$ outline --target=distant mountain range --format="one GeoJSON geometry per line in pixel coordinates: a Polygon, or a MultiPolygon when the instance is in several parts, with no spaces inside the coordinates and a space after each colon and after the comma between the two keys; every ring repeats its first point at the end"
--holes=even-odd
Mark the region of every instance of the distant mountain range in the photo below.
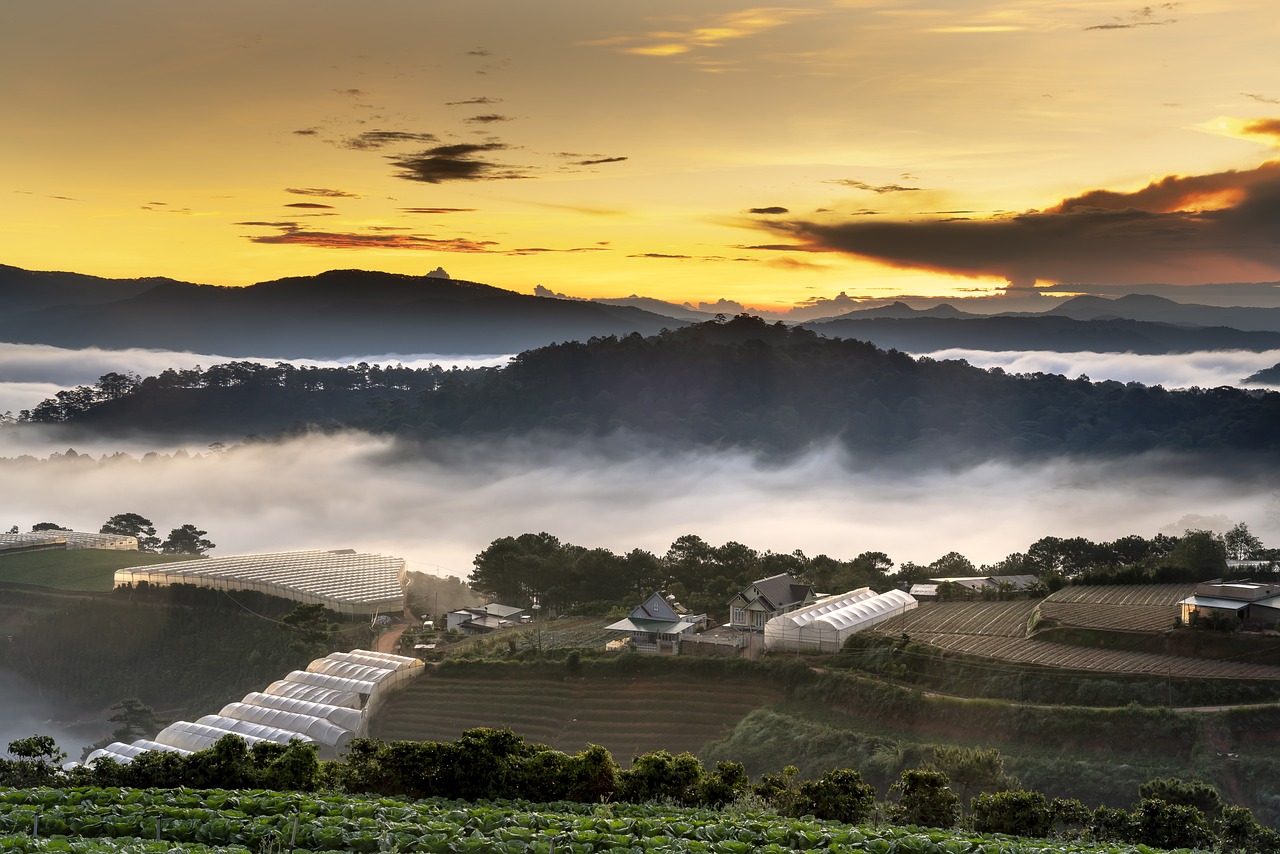
{"type": "MultiPolygon", "coordinates": [[[[708,313],[647,297],[585,300],[526,295],[487,285],[432,276],[413,276],[356,270],[334,270],[314,276],[286,278],[243,287],[201,285],[160,278],[115,280],[70,273],[36,272],[0,265],[0,341],[114,349],[133,347],[198,351],[236,357],[317,358],[403,353],[459,355],[515,353],[556,342],[635,333],[649,335],[709,319],[708,313]]],[[[1111,299],[1085,295],[1070,299],[1043,313],[972,314],[946,304],[918,310],[900,302],[803,324],[824,336],[854,338],[913,353],[944,349],[1089,351],[1158,354],[1230,349],[1254,351],[1280,349],[1280,308],[1227,307],[1185,304],[1157,296],[1132,295],[1111,299]]]]}
{"type": "Polygon", "coordinates": [[[309,277],[286,278],[245,287],[223,287],[162,280],[108,280],[66,273],[38,273],[0,266],[0,340],[15,343],[40,343],[63,347],[144,348],[188,350],[238,356],[326,358],[385,353],[494,354],[517,352],[554,342],[637,332],[646,336],[686,322],[633,307],[534,297],[472,282],[354,270],[336,270],[309,277]]]}

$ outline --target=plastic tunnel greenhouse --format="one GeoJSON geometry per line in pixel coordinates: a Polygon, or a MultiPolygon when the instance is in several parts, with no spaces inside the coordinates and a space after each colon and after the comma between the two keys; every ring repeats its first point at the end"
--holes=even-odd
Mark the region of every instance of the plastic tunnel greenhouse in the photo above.
{"type": "Polygon", "coordinates": [[[317,745],[324,759],[338,756],[353,737],[367,735],[370,715],[395,691],[424,672],[424,663],[416,658],[356,649],[349,653],[335,653],[312,662],[306,671],[297,670],[259,692],[248,693],[241,702],[227,703],[217,714],[205,715],[195,722],[179,721],[164,728],[153,740],[138,740],[131,744],[114,743],[91,753],[86,763],[106,757],[125,764],[148,750],[164,750],[188,753],[208,748],[225,735],[238,735],[250,745],[264,740],[284,744],[296,740],[317,745]]]}
{"type": "Polygon", "coordinates": [[[834,597],[827,597],[811,606],[773,618],[765,624],[764,641],[766,650],[823,652],[834,654],[840,650],[846,638],[855,633],[918,606],[916,600],[905,592],[893,590],[877,595],[867,587],[834,597]]]}

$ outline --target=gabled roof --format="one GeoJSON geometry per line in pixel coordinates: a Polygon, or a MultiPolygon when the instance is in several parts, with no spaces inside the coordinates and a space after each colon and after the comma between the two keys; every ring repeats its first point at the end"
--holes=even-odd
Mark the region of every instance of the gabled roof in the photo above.
{"type": "Polygon", "coordinates": [[[508,618],[523,613],[525,609],[513,606],[508,606],[497,603],[490,603],[482,606],[482,610],[488,615],[500,618],[508,618]]]}
{"type": "Polygon", "coordinates": [[[814,593],[811,586],[800,582],[788,574],[784,573],[753,582],[752,586],[767,603],[772,606],[771,611],[793,604],[803,602],[814,593]]]}
{"type": "Polygon", "coordinates": [[[630,618],[630,617],[604,627],[609,631],[654,633],[663,634],[681,634],[695,630],[703,621],[699,619],[685,617],[670,621],[630,618]]]}
{"type": "Polygon", "coordinates": [[[652,620],[668,622],[678,621],[681,617],[660,594],[655,592],[639,606],[632,610],[630,618],[636,620],[652,620]]]}

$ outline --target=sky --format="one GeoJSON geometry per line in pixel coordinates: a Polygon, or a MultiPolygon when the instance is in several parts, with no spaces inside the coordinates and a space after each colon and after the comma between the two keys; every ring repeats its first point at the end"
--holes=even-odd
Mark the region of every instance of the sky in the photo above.
{"type": "Polygon", "coordinates": [[[227,286],[352,267],[423,274],[442,266],[453,277],[531,293],[539,285],[576,298],[642,295],[695,303],[729,299],[766,308],[834,298],[982,294],[1054,284],[1194,284],[1280,280],[1280,81],[1275,74],[1280,21],[1270,0],[1198,0],[1140,5],[1124,0],[836,0],[769,6],[726,1],[614,3],[563,0],[430,3],[423,0],[220,0],[216,2],[46,0],[0,5],[0,175],[0,264],[114,277],[159,276],[227,286]]]}

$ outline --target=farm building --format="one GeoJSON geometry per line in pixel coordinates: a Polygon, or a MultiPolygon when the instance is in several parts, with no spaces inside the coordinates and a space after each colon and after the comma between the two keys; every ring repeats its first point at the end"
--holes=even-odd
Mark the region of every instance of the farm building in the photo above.
{"type": "MultiPolygon", "coordinates": [[[[1006,592],[1022,592],[1035,588],[1039,580],[1036,575],[1007,575],[1005,576],[982,576],[934,578],[928,580],[936,585],[953,585],[953,589],[960,588],[970,594],[976,594],[1006,592]]],[[[935,596],[941,593],[936,587],[935,596]]]]}
{"type": "Polygon", "coordinates": [[[918,606],[916,600],[907,593],[895,589],[879,595],[867,587],[857,590],[824,598],[807,607],[775,617],[766,623],[764,629],[765,649],[771,651],[814,651],[828,653],[837,653],[848,636],[918,606]]]}
{"type": "Polygon", "coordinates": [[[31,551],[54,550],[103,549],[138,551],[138,546],[136,537],[110,534],[61,530],[44,530],[25,533],[0,533],[0,555],[31,551]]]}
{"type": "Polygon", "coordinates": [[[645,602],[633,609],[628,617],[605,627],[606,630],[625,633],[630,646],[639,652],[663,654],[678,654],[681,640],[706,625],[706,615],[689,615],[658,593],[653,593],[645,602]]]}
{"type": "Polygon", "coordinates": [[[114,575],[114,586],[121,587],[145,583],[155,586],[187,584],[219,590],[250,590],[308,604],[320,604],[338,614],[361,617],[386,612],[401,613],[405,605],[406,562],[400,558],[344,550],[328,551],[304,551],[231,556],[153,565],[117,570],[114,575]]]}
{"type": "Polygon", "coordinates": [[[353,737],[367,736],[370,717],[392,693],[423,673],[424,663],[414,658],[356,649],[350,653],[337,652],[311,662],[307,671],[294,671],[262,692],[249,693],[239,702],[227,704],[216,714],[207,715],[194,722],[178,721],[163,729],[154,739],[136,741],[131,744],[115,742],[88,755],[87,764],[105,756],[125,764],[147,750],[164,750],[188,753],[208,748],[226,734],[237,734],[251,745],[262,740],[285,744],[295,740],[318,745],[322,758],[335,758],[353,737]]]}
{"type": "Polygon", "coordinates": [[[1224,616],[1239,620],[1243,625],[1259,627],[1275,627],[1280,620],[1280,585],[1258,583],[1245,580],[1226,582],[1220,580],[1197,584],[1194,594],[1178,602],[1183,625],[1191,625],[1208,616],[1224,616]]]}
{"type": "Polygon", "coordinates": [[[781,574],[756,581],[749,587],[729,601],[731,627],[761,632],[769,619],[809,605],[817,600],[812,587],[787,574],[781,574]]]}
{"type": "Polygon", "coordinates": [[[446,629],[457,630],[466,635],[482,634],[505,629],[530,620],[527,609],[495,603],[491,603],[475,608],[463,608],[446,614],[446,629]]]}

